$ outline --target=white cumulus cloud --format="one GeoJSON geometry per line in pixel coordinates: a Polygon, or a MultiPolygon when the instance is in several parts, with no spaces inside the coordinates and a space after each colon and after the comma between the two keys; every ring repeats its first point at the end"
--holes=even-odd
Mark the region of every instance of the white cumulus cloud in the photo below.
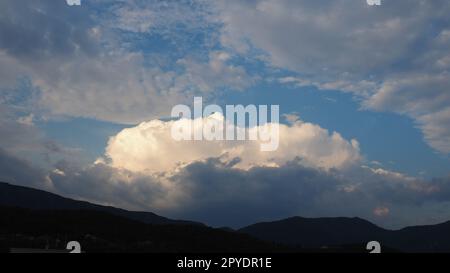
{"type": "MultiPolygon", "coordinates": [[[[289,125],[279,124],[279,146],[277,150],[272,152],[265,152],[260,149],[261,140],[253,141],[249,140],[243,141],[183,141],[175,141],[171,135],[171,129],[175,121],[152,120],[124,130],[109,139],[105,156],[113,167],[125,169],[136,172],[168,172],[174,170],[178,167],[197,161],[220,157],[225,161],[236,159],[233,166],[242,169],[246,169],[256,166],[278,166],[299,158],[305,165],[318,168],[329,169],[333,168],[342,169],[358,163],[362,158],[360,154],[359,143],[355,140],[346,140],[337,132],[330,132],[317,125],[301,121],[296,121],[289,125]]],[[[192,121],[185,119],[186,125],[192,121]]],[[[203,130],[197,126],[193,130],[203,130]]],[[[249,130],[257,130],[256,126],[249,130]]]]}

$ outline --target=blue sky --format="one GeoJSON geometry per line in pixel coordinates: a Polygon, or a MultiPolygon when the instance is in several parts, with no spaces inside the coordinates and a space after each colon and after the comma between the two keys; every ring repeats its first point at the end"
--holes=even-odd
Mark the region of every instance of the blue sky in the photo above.
{"type": "MultiPolygon", "coordinates": [[[[245,220],[273,219],[295,215],[324,216],[361,216],[390,227],[435,222],[448,219],[450,215],[442,212],[450,205],[450,199],[445,198],[450,174],[450,22],[448,1],[383,1],[382,6],[368,6],[366,1],[326,0],[317,1],[289,0],[216,1],[192,0],[179,1],[103,0],[82,1],[82,6],[68,6],[64,0],[7,1],[0,3],[0,131],[4,137],[0,141],[2,155],[15,158],[32,167],[43,179],[32,184],[68,196],[134,209],[147,210],[179,218],[189,218],[217,225],[243,225],[245,220]],[[192,104],[194,96],[203,96],[205,103],[255,105],[279,105],[283,123],[282,148],[271,155],[256,153],[250,144],[242,146],[197,143],[180,146],[167,139],[168,117],[175,104],[192,104]],[[240,180],[229,187],[208,184],[204,181],[225,181],[229,177],[240,180]],[[222,219],[213,219],[207,207],[213,207],[229,216],[222,219]],[[238,206],[248,206],[240,217],[234,219],[229,212],[238,206]],[[279,188],[273,176],[288,179],[279,188]],[[305,200],[297,203],[293,192],[299,193],[305,200]],[[219,189],[225,191],[221,197],[211,193],[219,189]],[[318,182],[312,186],[307,182],[311,176],[318,182]],[[231,156],[241,160],[233,165],[231,156]],[[249,197],[237,195],[236,188],[249,197]],[[202,192],[206,197],[193,201],[202,192]],[[259,177],[264,172],[267,181],[259,177]]],[[[20,184],[28,183],[5,166],[0,172],[0,178],[20,184]]]]}

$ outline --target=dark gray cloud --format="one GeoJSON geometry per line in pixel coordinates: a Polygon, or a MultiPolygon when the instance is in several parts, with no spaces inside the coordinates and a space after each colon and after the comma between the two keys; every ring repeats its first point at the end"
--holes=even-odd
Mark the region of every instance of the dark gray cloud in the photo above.
{"type": "Polygon", "coordinates": [[[0,181],[5,182],[11,183],[24,186],[35,187],[43,189],[49,189],[49,181],[46,177],[45,171],[39,169],[33,166],[31,163],[13,156],[6,151],[0,147],[0,181]]]}
{"type": "Polygon", "coordinates": [[[326,172],[302,166],[299,160],[290,162],[278,168],[256,167],[249,170],[234,169],[218,159],[211,158],[203,162],[194,162],[174,174],[145,175],[112,168],[102,163],[86,168],[79,168],[69,164],[61,164],[56,167],[64,174],[53,173],[50,175],[55,191],[75,197],[133,209],[148,210],[172,217],[201,221],[216,226],[227,225],[237,227],[259,221],[276,219],[298,215],[309,217],[328,216],[356,216],[365,218],[388,227],[401,227],[405,225],[445,221],[450,217],[446,210],[450,200],[450,180],[446,178],[429,181],[423,181],[384,171],[361,168],[357,168],[350,174],[334,171],[326,172]],[[388,210],[387,215],[376,215],[375,210],[380,207],[388,210]]]}
{"type": "Polygon", "coordinates": [[[76,157],[78,161],[82,161],[86,158],[81,154],[81,150],[75,148],[65,147],[58,142],[47,137],[44,132],[39,129],[34,123],[34,115],[31,113],[27,103],[28,98],[18,90],[13,91],[23,98],[17,104],[13,100],[8,100],[7,96],[3,97],[7,99],[7,103],[2,103],[1,98],[4,93],[0,91],[0,149],[12,155],[27,159],[34,162],[38,162],[40,167],[48,167],[60,160],[66,158],[72,158],[76,157]]]}
{"type": "Polygon", "coordinates": [[[66,161],[60,161],[52,171],[45,171],[0,149],[0,180],[17,184],[45,189],[74,198],[136,210],[152,211],[166,216],[200,221],[216,226],[228,226],[239,227],[259,221],[278,219],[298,215],[307,217],[336,216],[362,217],[387,227],[401,227],[407,225],[442,222],[450,219],[450,178],[442,178],[429,181],[422,181],[402,176],[398,174],[363,168],[355,169],[351,175],[336,171],[326,172],[302,166],[299,160],[290,162],[278,168],[258,167],[247,170],[230,168],[226,162],[212,158],[202,162],[195,162],[185,167],[175,174],[163,173],[151,176],[113,168],[103,163],[98,163],[87,167],[66,161]],[[381,215],[375,214],[377,207],[388,213],[381,215]]]}
{"type": "MultiPolygon", "coordinates": [[[[416,217],[422,213],[413,213],[422,207],[427,208],[430,202],[440,202],[445,203],[450,201],[450,180],[445,178],[435,181],[428,182],[403,176],[399,174],[380,171],[357,167],[350,173],[339,171],[326,172],[302,166],[301,161],[292,161],[278,168],[261,167],[253,168],[247,171],[227,168],[225,164],[212,159],[205,162],[197,162],[188,166],[173,179],[188,185],[191,192],[189,205],[183,207],[182,214],[198,220],[205,219],[216,225],[223,225],[227,223],[236,226],[264,220],[270,220],[297,215],[312,217],[323,216],[357,216],[366,218],[386,226],[401,226],[406,224],[418,223],[416,217]],[[383,217],[376,216],[373,211],[378,207],[389,207],[390,214],[383,217]],[[403,212],[404,206],[410,209],[409,218],[398,222],[396,217],[400,216],[403,212]]],[[[450,214],[443,214],[441,220],[446,220],[450,214]]]]}
{"type": "Polygon", "coordinates": [[[85,7],[72,8],[67,5],[66,1],[45,0],[23,1],[11,1],[7,0],[0,3],[1,16],[0,17],[0,48],[9,54],[22,60],[31,61],[35,61],[50,58],[58,58],[62,57],[67,58],[81,53],[92,55],[96,53],[98,49],[98,42],[90,32],[93,25],[90,15],[85,7]]]}

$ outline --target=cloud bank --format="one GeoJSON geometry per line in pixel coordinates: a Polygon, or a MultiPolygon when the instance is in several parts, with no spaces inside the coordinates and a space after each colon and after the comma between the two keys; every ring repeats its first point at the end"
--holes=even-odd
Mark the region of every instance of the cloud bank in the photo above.
{"type": "Polygon", "coordinates": [[[57,163],[53,171],[47,172],[16,158],[1,150],[0,155],[0,178],[16,184],[37,187],[75,198],[110,205],[131,209],[152,211],[167,216],[202,221],[210,225],[239,227],[259,221],[272,220],[297,215],[308,217],[333,216],[363,217],[385,227],[399,228],[408,225],[438,223],[449,219],[450,196],[449,179],[445,178],[428,181],[413,178],[379,169],[361,168],[354,168],[351,175],[341,171],[325,171],[303,166],[301,160],[294,160],[277,167],[254,167],[247,170],[229,167],[229,162],[225,162],[219,157],[190,163],[171,174],[146,174],[115,168],[100,162],[87,167],[83,167],[64,162],[57,163]]]}

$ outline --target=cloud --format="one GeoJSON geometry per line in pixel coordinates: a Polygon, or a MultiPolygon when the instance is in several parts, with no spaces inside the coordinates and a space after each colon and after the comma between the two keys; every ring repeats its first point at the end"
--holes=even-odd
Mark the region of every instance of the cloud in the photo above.
{"type": "MultiPolygon", "coordinates": [[[[247,169],[253,166],[279,166],[300,157],[304,165],[327,169],[335,168],[342,169],[357,164],[363,159],[360,154],[359,145],[356,140],[346,140],[337,132],[331,133],[317,125],[301,121],[296,121],[289,125],[279,124],[279,148],[272,152],[261,152],[261,143],[266,143],[260,140],[254,141],[194,141],[176,141],[171,134],[171,129],[176,121],[167,121],[154,120],[123,130],[109,140],[105,155],[113,167],[125,169],[136,172],[169,172],[181,166],[197,161],[218,157],[228,160],[239,157],[239,161],[234,164],[235,168],[247,169]]],[[[190,124],[191,120],[181,120],[185,129],[190,124]]],[[[196,126],[193,131],[202,132],[202,127],[196,126]]],[[[207,117],[202,120],[206,124],[211,117],[207,117]]],[[[252,127],[250,131],[257,131],[258,127],[252,127]]]]}
{"type": "Polygon", "coordinates": [[[418,127],[423,131],[425,139],[429,144],[433,148],[444,153],[450,153],[450,131],[447,129],[450,128],[450,75],[447,71],[443,73],[430,75],[431,74],[405,75],[385,81],[376,94],[375,94],[364,102],[366,108],[377,110],[386,110],[395,112],[405,114],[415,119],[418,127]]]}
{"type": "Polygon", "coordinates": [[[52,114],[76,117],[85,117],[127,124],[131,124],[161,115],[166,114],[172,105],[186,100],[187,93],[183,94],[185,85],[177,81],[177,75],[173,72],[163,72],[157,68],[147,68],[143,66],[143,57],[139,54],[129,53],[119,54],[110,56],[101,56],[95,59],[79,58],[65,64],[65,69],[57,72],[57,81],[49,78],[51,74],[45,71],[35,79],[36,84],[42,88],[43,94],[39,103],[46,109],[50,110],[52,114]]]}
{"type": "Polygon", "coordinates": [[[35,118],[33,112],[34,108],[29,102],[33,96],[34,91],[26,83],[25,86],[6,91],[0,90],[0,150],[5,153],[11,154],[20,158],[25,158],[32,161],[39,162],[40,167],[46,167],[50,166],[56,161],[66,158],[78,158],[79,162],[85,160],[79,149],[64,146],[57,142],[47,137],[34,123],[35,118]]]}
{"type": "Polygon", "coordinates": [[[450,153],[450,130],[448,125],[449,89],[450,47],[448,14],[450,10],[450,3],[444,0],[430,1],[385,1],[382,6],[375,8],[368,6],[365,1],[350,2],[345,0],[301,1],[280,0],[232,1],[218,1],[216,8],[218,15],[223,24],[221,35],[224,45],[234,49],[239,53],[245,55],[251,54],[253,47],[261,50],[266,54],[263,58],[269,65],[297,73],[297,77],[284,77],[281,82],[303,86],[313,86],[325,90],[337,90],[353,93],[366,109],[388,111],[403,114],[414,119],[423,133],[428,144],[434,149],[443,153],[450,153]]]}
{"type": "Polygon", "coordinates": [[[157,34],[169,39],[176,38],[174,39],[184,38],[192,33],[203,34],[214,24],[209,18],[211,14],[209,2],[204,0],[196,1],[184,0],[175,2],[167,1],[148,0],[144,1],[140,0],[116,0],[112,5],[110,10],[115,16],[107,19],[112,27],[126,31],[138,33],[157,34]],[[184,33],[174,33],[173,29],[182,29],[184,33]]]}
{"type": "Polygon", "coordinates": [[[32,165],[32,163],[26,161],[18,158],[12,155],[4,149],[0,147],[0,182],[6,182],[26,186],[36,187],[47,190],[51,188],[51,181],[44,170],[41,170],[32,165]]]}
{"type": "Polygon", "coordinates": [[[92,56],[98,53],[98,41],[93,28],[94,24],[90,14],[85,12],[85,8],[71,8],[63,1],[57,1],[39,0],[30,2],[22,1],[8,1],[1,2],[0,6],[2,13],[0,24],[0,46],[8,55],[13,56],[19,60],[26,61],[33,59],[37,61],[41,61],[51,57],[73,57],[80,53],[86,54],[92,56]]]}
{"type": "Polygon", "coordinates": [[[200,63],[197,61],[190,59],[181,59],[176,62],[179,64],[184,66],[185,72],[182,77],[187,81],[193,83],[195,88],[196,88],[203,92],[207,92],[219,87],[230,88],[237,90],[242,90],[250,86],[256,82],[257,78],[255,77],[251,77],[242,66],[236,66],[229,63],[231,55],[222,51],[214,51],[209,54],[209,62],[205,63],[200,63]]]}
{"type": "MultiPolygon", "coordinates": [[[[304,0],[294,1],[259,0],[250,2],[234,1],[220,1],[217,8],[224,25],[222,35],[229,36],[238,41],[245,37],[252,45],[262,49],[267,52],[270,62],[274,65],[303,73],[307,75],[334,76],[347,74],[368,75],[383,69],[400,55],[409,53],[407,46],[417,37],[413,35],[397,37],[398,33],[416,33],[424,28],[423,22],[435,15],[436,7],[444,6],[443,1],[438,1],[421,5],[419,2],[403,1],[391,1],[384,4],[383,8],[377,9],[368,7],[365,1],[360,1],[353,3],[343,0],[333,1],[329,0],[312,2],[304,0]],[[410,12],[420,10],[412,16],[410,12]]],[[[440,9],[438,16],[445,16],[444,12],[440,9]]]]}
{"type": "Polygon", "coordinates": [[[54,114],[81,117],[88,117],[103,120],[128,124],[135,124],[153,118],[161,116],[168,116],[172,107],[180,103],[186,103],[196,94],[210,92],[217,88],[225,86],[229,88],[240,89],[252,83],[243,68],[227,65],[225,60],[219,59],[213,54],[209,63],[205,64],[190,60],[179,60],[178,65],[186,71],[179,73],[171,71],[165,72],[158,68],[147,67],[144,63],[144,55],[137,53],[120,53],[107,56],[101,56],[95,59],[87,59],[81,58],[65,64],[65,69],[58,72],[57,82],[50,75],[55,75],[45,71],[34,82],[44,90],[40,104],[54,114]]]}
{"type": "Polygon", "coordinates": [[[383,217],[389,214],[390,211],[389,208],[385,207],[376,207],[373,212],[376,216],[383,217]]]}

